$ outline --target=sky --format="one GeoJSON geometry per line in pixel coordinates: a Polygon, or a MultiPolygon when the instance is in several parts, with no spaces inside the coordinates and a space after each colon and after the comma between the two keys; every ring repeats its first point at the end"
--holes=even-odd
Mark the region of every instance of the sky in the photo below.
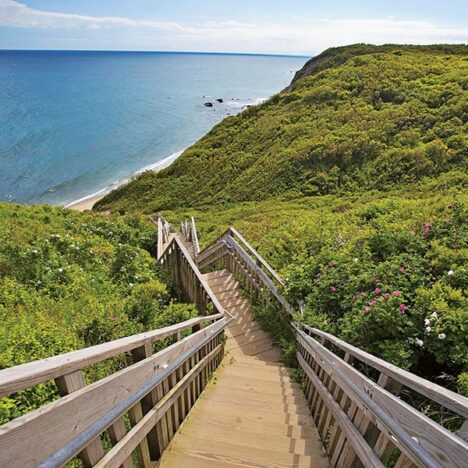
{"type": "Polygon", "coordinates": [[[314,55],[329,47],[362,42],[377,44],[390,43],[428,44],[433,43],[468,43],[468,0],[385,0],[153,0],[0,0],[0,49],[107,50],[180,51],[314,55]]]}

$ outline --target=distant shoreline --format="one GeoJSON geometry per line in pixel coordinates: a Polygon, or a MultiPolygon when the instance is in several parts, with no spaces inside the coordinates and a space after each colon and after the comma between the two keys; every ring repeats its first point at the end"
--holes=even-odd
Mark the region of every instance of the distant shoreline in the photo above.
{"type": "Polygon", "coordinates": [[[65,207],[73,210],[80,211],[91,210],[95,204],[113,190],[127,183],[135,176],[147,171],[157,172],[171,165],[185,150],[181,150],[172,154],[168,157],[149,165],[145,166],[134,173],[129,177],[113,183],[100,190],[65,205],[65,207]]]}
{"type": "Polygon", "coordinates": [[[103,198],[104,198],[105,194],[97,196],[93,197],[92,197],[80,202],[81,201],[73,202],[65,207],[73,210],[80,211],[92,210],[93,207],[95,203],[96,203],[103,198]]]}

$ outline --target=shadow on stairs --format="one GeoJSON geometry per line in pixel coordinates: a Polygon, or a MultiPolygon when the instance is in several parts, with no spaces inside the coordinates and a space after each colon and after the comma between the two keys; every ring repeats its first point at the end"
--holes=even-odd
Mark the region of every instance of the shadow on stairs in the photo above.
{"type": "Polygon", "coordinates": [[[161,459],[160,467],[240,467],[327,467],[328,462],[303,393],[299,385],[291,380],[286,369],[280,362],[280,350],[254,319],[248,299],[243,296],[233,275],[227,269],[203,275],[220,302],[235,318],[227,328],[226,355],[220,368],[208,385],[161,459]]]}

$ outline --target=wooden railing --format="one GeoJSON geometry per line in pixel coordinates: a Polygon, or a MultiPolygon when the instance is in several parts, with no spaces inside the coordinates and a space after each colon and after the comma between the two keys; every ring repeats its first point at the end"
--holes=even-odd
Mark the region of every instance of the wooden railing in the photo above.
{"type": "MultiPolygon", "coordinates": [[[[158,227],[158,261],[169,268],[176,288],[191,302],[195,303],[202,316],[171,326],[0,371],[0,397],[11,395],[31,387],[53,380],[60,396],[56,401],[22,416],[0,427],[0,466],[33,466],[50,467],[61,466],[77,456],[88,466],[118,466],[131,467],[135,459],[141,467],[154,466],[203,389],[209,376],[219,364],[223,355],[223,342],[221,334],[232,317],[220,304],[187,251],[179,233],[160,215],[157,221],[151,219],[158,227]],[[103,365],[104,361],[118,358],[120,370],[107,363],[115,371],[105,378],[86,384],[87,369],[94,365],[103,365]],[[155,353],[155,343],[168,346],[155,353]],[[191,336],[181,339],[182,333],[191,331],[191,336]]],[[[195,222],[183,224],[183,235],[186,241],[194,244],[195,252],[199,251],[195,222]]]]}
{"type": "Polygon", "coordinates": [[[231,315],[221,305],[209,286],[207,282],[203,277],[199,269],[188,253],[185,247],[179,238],[175,236],[167,247],[159,260],[162,266],[166,266],[172,277],[173,282],[177,290],[183,293],[189,302],[194,303],[200,313],[212,313],[217,312],[229,317],[231,315]]]}
{"type": "Polygon", "coordinates": [[[408,467],[412,466],[431,467],[459,467],[468,466],[468,446],[464,437],[467,425],[468,409],[468,399],[377,358],[325,332],[291,321],[292,306],[281,296],[282,280],[266,262],[235,229],[231,228],[200,254],[197,259],[201,271],[224,268],[231,271],[252,297],[268,294],[285,310],[296,335],[298,360],[310,409],[327,453],[332,467],[352,467],[357,466],[374,467],[383,466],[408,467]],[[397,396],[409,389],[430,405],[437,404],[449,410],[464,423],[458,434],[451,432],[397,396]],[[377,375],[374,381],[367,375],[377,375]]]}
{"type": "Polygon", "coordinates": [[[466,466],[468,458],[468,445],[460,436],[451,432],[396,396],[406,386],[433,401],[452,410],[462,418],[466,418],[468,414],[468,400],[461,396],[392,365],[319,330],[304,326],[302,330],[297,326],[297,358],[306,383],[305,391],[313,417],[329,457],[331,466],[354,466],[359,461],[362,465],[375,467],[382,466],[459,467],[466,466]],[[363,362],[379,376],[374,381],[360,371],[363,362]],[[340,351],[343,357],[337,356],[340,351]]]}
{"type": "Polygon", "coordinates": [[[158,214],[156,221],[153,217],[149,216],[149,219],[156,225],[158,230],[157,235],[157,254],[156,256],[158,260],[161,258],[162,254],[169,243],[171,239],[171,235],[174,235],[176,232],[170,223],[166,221],[162,215],[158,214]]]}
{"type": "Polygon", "coordinates": [[[210,374],[219,364],[223,355],[223,341],[220,336],[229,320],[221,314],[199,317],[173,326],[126,338],[0,371],[0,395],[5,396],[53,379],[61,396],[56,401],[24,415],[0,427],[0,467],[54,467],[63,465],[78,455],[86,466],[133,466],[132,455],[142,467],[150,467],[159,458],[204,387],[210,374]],[[83,368],[123,354],[128,366],[86,386],[83,368]],[[174,343],[155,353],[152,344],[170,336],[174,343]],[[181,333],[187,330],[196,330],[205,323],[213,323],[180,340],[181,333]]]}
{"type": "Polygon", "coordinates": [[[200,249],[199,245],[198,236],[196,228],[194,216],[189,220],[185,220],[181,222],[181,227],[180,232],[184,237],[186,241],[193,244],[195,257],[200,253],[200,249]]]}
{"type": "Polygon", "coordinates": [[[286,311],[291,315],[294,313],[294,309],[280,293],[280,288],[284,286],[284,282],[273,269],[234,228],[229,228],[226,233],[215,241],[213,245],[209,247],[198,255],[197,262],[199,268],[203,271],[207,271],[224,268],[230,270],[250,296],[261,302],[268,298],[278,303],[280,307],[286,311]]]}

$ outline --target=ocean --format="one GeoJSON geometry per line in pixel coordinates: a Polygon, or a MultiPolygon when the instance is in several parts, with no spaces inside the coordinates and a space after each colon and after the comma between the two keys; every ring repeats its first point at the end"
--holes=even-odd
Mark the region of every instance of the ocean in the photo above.
{"type": "Polygon", "coordinates": [[[145,52],[34,51],[0,51],[0,200],[29,204],[42,203],[64,205],[94,194],[105,193],[145,169],[156,169],[172,160],[224,118],[239,112],[246,106],[258,103],[287,86],[297,70],[305,63],[307,57],[222,54],[145,52]],[[214,107],[205,107],[206,102],[212,102],[214,107]]]}

